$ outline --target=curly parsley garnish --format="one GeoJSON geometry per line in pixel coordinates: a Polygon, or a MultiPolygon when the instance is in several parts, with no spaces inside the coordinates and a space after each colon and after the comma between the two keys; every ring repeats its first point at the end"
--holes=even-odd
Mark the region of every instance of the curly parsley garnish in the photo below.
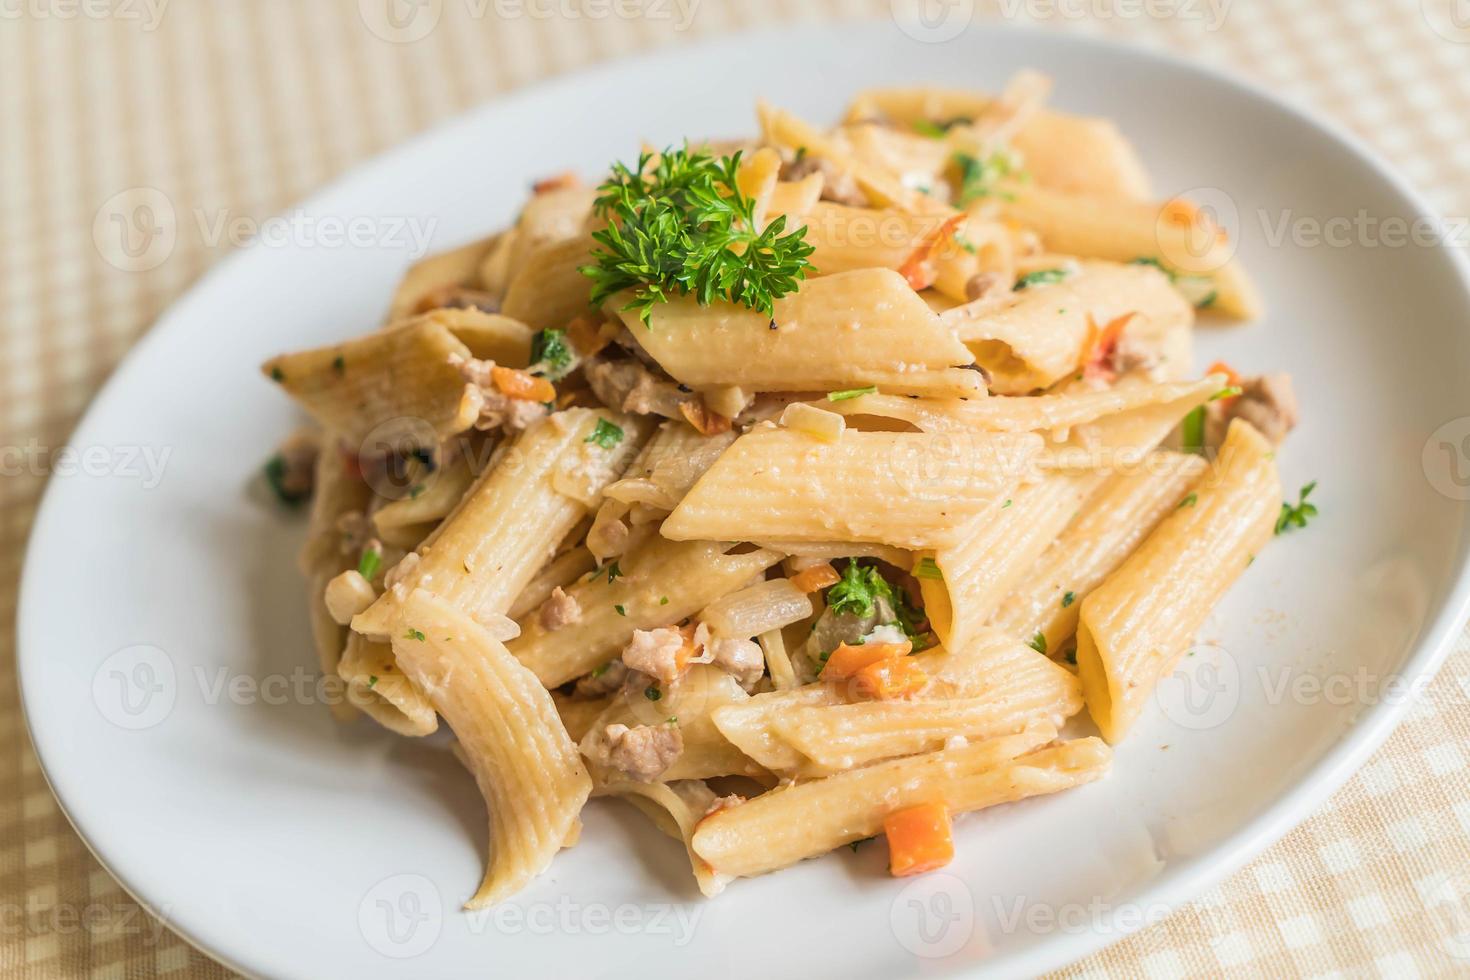
{"type": "Polygon", "coordinates": [[[1300,489],[1297,505],[1292,505],[1284,501],[1275,526],[1275,534],[1279,535],[1293,528],[1306,528],[1309,519],[1318,515],[1318,509],[1314,504],[1309,503],[1307,499],[1317,485],[1317,481],[1311,481],[1300,489]]]}
{"type": "Polygon", "coordinates": [[[778,217],[762,230],[755,228],[754,200],[740,191],[736,179],[741,153],[717,159],[686,148],[665,150],[651,166],[653,154],[641,153],[635,170],[615,162],[611,176],[600,188],[593,210],[609,224],[595,233],[594,263],[579,270],[594,282],[590,301],[595,305],[626,289],[633,293],[624,310],[636,310],[646,325],[653,307],[678,295],[693,294],[702,306],[721,298],[772,315],[775,299],[795,291],[809,269],[813,246],[805,242],[805,226],[785,235],[786,217],[778,217]]]}
{"type": "Polygon", "coordinates": [[[916,628],[923,618],[922,613],[913,607],[903,589],[895,589],[874,566],[859,566],[855,560],[849,560],[840,580],[827,591],[826,600],[829,609],[835,614],[848,613],[863,617],[873,615],[878,600],[883,600],[894,613],[894,622],[909,638],[920,635],[916,628]]]}

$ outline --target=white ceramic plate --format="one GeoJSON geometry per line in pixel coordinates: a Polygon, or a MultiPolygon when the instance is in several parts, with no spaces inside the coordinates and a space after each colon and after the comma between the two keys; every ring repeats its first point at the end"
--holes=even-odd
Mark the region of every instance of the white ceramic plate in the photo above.
{"type": "Polygon", "coordinates": [[[1220,609],[1200,651],[1118,752],[1113,776],[1096,786],[965,818],[955,862],[943,872],[907,882],[886,878],[881,844],[732,886],[715,902],[697,898],[682,851],[621,803],[594,802],[581,843],[499,914],[468,917],[457,909],[480,877],[486,827],[478,793],[440,743],[398,739],[364,724],[344,729],[284,683],[313,660],[294,555],[303,528],[246,494],[253,472],[297,416],[255,365],[279,350],[336,341],[375,324],[408,257],[405,247],[256,246],[228,259],[175,307],[120,368],[75,435],[75,447],[103,447],[109,473],[53,478],[28,556],[20,619],[20,664],[30,728],[48,778],[79,832],[130,891],[206,952],[247,973],[275,976],[628,975],[950,975],[986,968],[1013,975],[1055,966],[1114,939],[1220,878],[1299,821],[1385,737],[1402,702],[1387,682],[1427,678],[1459,625],[1467,594],[1461,447],[1470,414],[1470,356],[1465,277],[1443,248],[1273,244],[1279,220],[1423,216],[1423,204],[1350,139],[1238,83],[1150,54],[1060,36],[989,30],[930,45],[880,24],[740,37],[573,76],[479,110],[357,170],[301,208],[308,219],[390,215],[437,219],[436,247],[452,245],[510,221],[530,179],[571,166],[590,176],[649,140],[751,132],[756,95],[829,120],[858,86],[925,81],[993,89],[1022,66],[1052,73],[1060,107],[1115,117],[1140,148],[1161,192],[1195,191],[1229,219],[1270,304],[1269,318],[1248,328],[1202,332],[1199,358],[1294,372],[1306,417],[1281,457],[1288,486],[1319,478],[1320,520],[1268,548],[1220,609]],[[132,447],[169,455],[160,483],[124,464],[132,447]]]}

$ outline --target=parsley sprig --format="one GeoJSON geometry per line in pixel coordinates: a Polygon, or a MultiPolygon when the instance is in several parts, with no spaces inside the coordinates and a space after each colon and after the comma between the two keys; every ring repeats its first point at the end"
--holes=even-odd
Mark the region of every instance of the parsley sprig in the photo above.
{"type": "Polygon", "coordinates": [[[678,295],[693,294],[702,306],[721,298],[772,315],[775,300],[794,291],[806,276],[813,247],[805,241],[805,226],[785,235],[786,217],[778,217],[762,230],[756,228],[753,199],[740,191],[736,179],[741,153],[717,159],[686,148],[665,150],[654,163],[652,153],[641,154],[635,169],[615,162],[611,176],[600,188],[593,210],[609,224],[592,235],[599,245],[592,252],[595,263],[579,269],[594,282],[590,301],[595,305],[626,289],[632,294],[624,309],[636,311],[646,325],[653,307],[678,295]]]}
{"type": "Polygon", "coordinates": [[[1318,484],[1314,479],[1300,489],[1297,505],[1292,505],[1284,501],[1275,526],[1275,534],[1279,535],[1293,528],[1305,528],[1310,518],[1317,516],[1318,508],[1306,500],[1318,484]]]}

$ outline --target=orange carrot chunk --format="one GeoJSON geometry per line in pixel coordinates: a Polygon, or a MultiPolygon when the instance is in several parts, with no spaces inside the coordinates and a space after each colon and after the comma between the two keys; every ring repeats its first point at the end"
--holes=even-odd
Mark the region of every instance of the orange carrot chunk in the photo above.
{"type": "Polygon", "coordinates": [[[907,655],[913,646],[906,640],[901,643],[871,643],[859,645],[840,644],[829,656],[821,676],[828,680],[842,680],[856,675],[859,671],[884,660],[901,658],[907,655]]]}
{"type": "Polygon", "coordinates": [[[860,668],[853,676],[857,694],[879,700],[895,699],[918,693],[928,682],[928,675],[911,659],[905,655],[883,659],[860,668]]]}
{"type": "Polygon", "coordinates": [[[543,402],[553,401],[556,395],[554,387],[548,379],[536,377],[524,371],[498,366],[492,368],[492,378],[497,388],[508,397],[543,402]]]}
{"type": "Polygon", "coordinates": [[[945,866],[953,857],[952,823],[947,807],[943,802],[932,802],[908,808],[889,814],[884,821],[884,832],[889,845],[891,874],[896,877],[920,874],[945,866]]]}
{"type": "Polygon", "coordinates": [[[830,563],[823,563],[805,569],[791,576],[788,580],[801,591],[808,594],[835,584],[840,581],[840,576],[830,563]]]}

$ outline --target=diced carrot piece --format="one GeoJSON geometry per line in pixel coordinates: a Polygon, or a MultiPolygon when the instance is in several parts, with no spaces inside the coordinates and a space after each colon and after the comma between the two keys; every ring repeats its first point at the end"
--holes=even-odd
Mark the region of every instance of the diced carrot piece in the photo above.
{"type": "Polygon", "coordinates": [[[729,431],[731,427],[731,419],[708,409],[701,398],[681,403],[679,409],[689,423],[703,435],[708,436],[719,434],[729,431]]]}
{"type": "Polygon", "coordinates": [[[886,658],[860,668],[853,676],[858,694],[866,697],[882,700],[894,699],[917,693],[925,687],[929,679],[927,674],[908,655],[886,658]]]}
{"type": "Polygon", "coordinates": [[[696,624],[691,622],[677,629],[683,638],[683,643],[680,649],[675,653],[675,663],[677,671],[682,673],[696,653],[696,645],[694,641],[695,632],[697,628],[696,624]]]}
{"type": "Polygon", "coordinates": [[[533,193],[539,194],[554,190],[580,186],[580,179],[573,171],[564,171],[564,172],[536,181],[532,186],[533,193]]]}
{"type": "Polygon", "coordinates": [[[933,284],[936,272],[927,261],[934,249],[947,237],[953,234],[966,215],[958,214],[945,221],[934,234],[925,239],[909,256],[897,270],[915,291],[922,290],[933,284]]]}
{"type": "Polygon", "coordinates": [[[891,874],[896,877],[920,874],[945,866],[952,860],[954,854],[951,819],[946,805],[940,801],[911,807],[889,814],[884,821],[884,831],[889,847],[891,874]]]}
{"type": "Polygon", "coordinates": [[[1108,381],[1114,380],[1115,373],[1108,363],[1115,351],[1126,326],[1138,313],[1130,312],[1115,318],[1102,327],[1098,326],[1089,312],[1088,317],[1088,336],[1084,349],[1086,353],[1083,359],[1082,371],[1088,379],[1099,378],[1108,381]]]}
{"type": "Polygon", "coordinates": [[[805,569],[791,576],[788,580],[801,591],[808,594],[835,584],[840,581],[840,576],[830,563],[823,563],[805,569]]]}
{"type": "Polygon", "coordinates": [[[1162,215],[1166,221],[1177,226],[1188,227],[1194,224],[1198,214],[1198,207],[1186,199],[1176,198],[1169,201],[1163,206],[1162,215]]]}
{"type": "Polygon", "coordinates": [[[554,387],[548,379],[536,377],[524,371],[498,366],[492,367],[492,378],[497,388],[508,397],[543,402],[553,401],[556,395],[554,387]]]}
{"type": "Polygon", "coordinates": [[[822,673],[823,679],[842,680],[853,676],[861,670],[886,659],[894,659],[906,656],[911,650],[912,644],[906,640],[901,643],[872,643],[857,645],[841,644],[829,655],[822,673]]]}

